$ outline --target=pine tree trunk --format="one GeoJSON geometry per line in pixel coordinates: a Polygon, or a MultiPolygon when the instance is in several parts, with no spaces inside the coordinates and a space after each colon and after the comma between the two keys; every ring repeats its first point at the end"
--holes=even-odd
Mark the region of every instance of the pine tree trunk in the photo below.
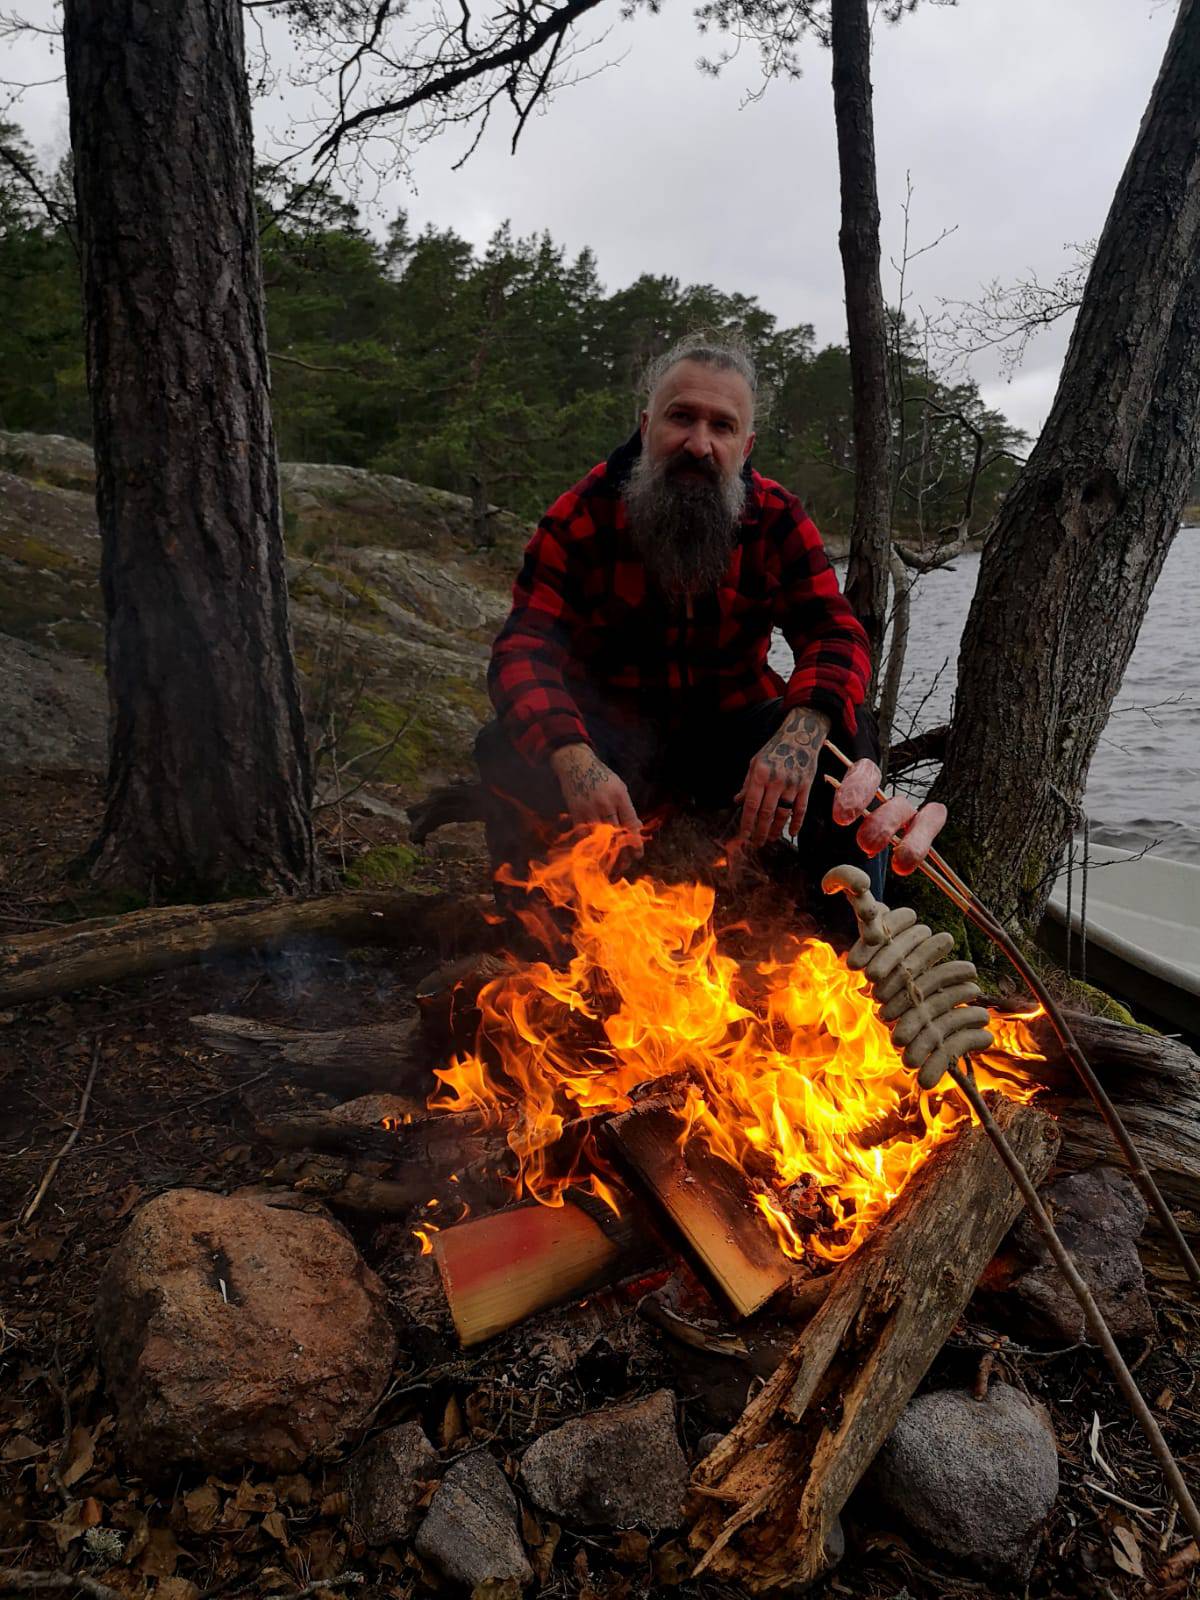
{"type": "Polygon", "coordinates": [[[879,669],[888,609],[890,536],[890,420],[887,377],[887,336],[880,273],[880,216],[877,190],[870,69],[870,22],[868,0],[833,0],[831,11],[832,74],[841,192],[840,248],[843,264],[853,402],[855,490],[845,594],[868,633],[874,670],[879,669]]]}
{"type": "Polygon", "coordinates": [[[173,896],[267,887],[309,889],[315,876],[310,773],[298,682],[290,647],[278,472],[271,414],[241,14],[237,0],[178,0],[148,7],[133,0],[65,0],[64,39],[83,267],[89,381],[94,420],[110,711],[110,756],[106,813],[92,864],[97,879],[173,896]]]}
{"type": "Polygon", "coordinates": [[[1089,766],[1134,647],[1150,597],[1176,533],[1200,449],[1200,0],[1183,0],[1152,97],[1101,237],[1050,414],[1028,463],[1010,492],[986,547],[959,659],[957,702],[944,767],[933,793],[951,809],[945,852],[997,914],[1031,929],[1041,916],[1059,855],[1078,814],[1089,766]]]}

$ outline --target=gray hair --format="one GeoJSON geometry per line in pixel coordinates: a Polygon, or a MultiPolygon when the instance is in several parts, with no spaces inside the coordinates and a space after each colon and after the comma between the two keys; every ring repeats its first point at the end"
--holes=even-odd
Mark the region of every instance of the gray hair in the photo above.
{"type": "Polygon", "coordinates": [[[740,336],[697,332],[684,336],[651,361],[646,370],[645,387],[648,398],[652,396],[668,372],[681,362],[687,361],[735,372],[743,378],[752,394],[752,410],[757,409],[759,386],[756,366],[746,343],[740,336]]]}

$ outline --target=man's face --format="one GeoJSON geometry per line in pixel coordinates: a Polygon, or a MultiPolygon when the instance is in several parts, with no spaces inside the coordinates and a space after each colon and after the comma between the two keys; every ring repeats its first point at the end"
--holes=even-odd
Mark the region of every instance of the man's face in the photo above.
{"type": "Polygon", "coordinates": [[[736,371],[683,360],[667,371],[656,389],[641,420],[643,448],[654,462],[666,464],[669,476],[685,481],[690,477],[727,480],[740,471],[755,442],[752,430],[753,399],[747,381],[736,371]]]}
{"type": "Polygon", "coordinates": [[[754,441],[751,431],[752,397],[747,382],[736,372],[686,360],[669,369],[655,390],[641,424],[643,446],[623,491],[631,534],[651,576],[661,590],[671,595],[694,595],[713,590],[723,575],[735,543],[747,492],[740,472],[754,441]]]}

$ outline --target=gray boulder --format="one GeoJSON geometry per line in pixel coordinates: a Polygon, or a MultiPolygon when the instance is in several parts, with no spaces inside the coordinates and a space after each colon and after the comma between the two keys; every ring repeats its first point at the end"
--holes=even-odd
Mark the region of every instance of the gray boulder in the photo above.
{"type": "MultiPolygon", "coordinates": [[[[1061,1239],[1072,1254],[1116,1339],[1136,1339],[1154,1334],[1155,1326],[1136,1242],[1147,1220],[1147,1205],[1131,1177],[1109,1166],[1101,1166],[1062,1177],[1041,1191],[1061,1239]]],[[[1081,1309],[1028,1215],[1023,1213],[985,1275],[982,1286],[986,1294],[1003,1297],[1003,1324],[1013,1335],[1075,1342],[1090,1338],[1081,1309]]]]}
{"type": "Polygon", "coordinates": [[[863,1491],[892,1519],[940,1555],[969,1566],[988,1579],[1020,1585],[1029,1577],[1044,1521],[1055,1501],[1060,1480],[1054,1434],[1044,1413],[1009,1385],[995,1384],[982,1402],[967,1391],[943,1391],[922,1395],[910,1402],[867,1477],[863,1491]]]}
{"type": "Polygon", "coordinates": [[[542,1436],[524,1454],[520,1477],[534,1502],[547,1513],[576,1527],[612,1529],[637,1525],[654,1533],[679,1526],[690,1473],[677,1435],[674,1395],[662,1389],[642,1399],[577,1418],[542,1436]]]}
{"type": "Polygon", "coordinates": [[[491,1580],[514,1580],[523,1587],[534,1577],[518,1531],[518,1502],[506,1478],[491,1456],[482,1451],[459,1459],[447,1470],[415,1539],[417,1555],[437,1569],[444,1577],[471,1590],[491,1580]]]}
{"type": "Polygon", "coordinates": [[[348,1475],[353,1513],[369,1546],[377,1547],[412,1536],[416,1524],[418,1503],[430,1481],[438,1475],[438,1457],[416,1421],[389,1428],[377,1436],[355,1459],[348,1475]]]}

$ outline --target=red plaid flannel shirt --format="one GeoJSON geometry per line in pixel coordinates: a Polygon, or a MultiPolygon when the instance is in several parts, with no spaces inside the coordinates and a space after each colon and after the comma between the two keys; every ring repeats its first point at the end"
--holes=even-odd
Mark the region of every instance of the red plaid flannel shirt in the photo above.
{"type": "Polygon", "coordinates": [[[553,504],[532,537],[514,586],[512,610],[494,644],[488,678],[490,697],[511,741],[532,764],[571,742],[591,743],[585,718],[588,707],[628,706],[631,714],[673,722],[734,711],[782,696],[787,708],[804,705],[829,715],[836,731],[852,736],[871,672],[867,637],[843,596],[817,530],[794,495],[747,468],[748,494],[739,537],[724,577],[714,591],[686,599],[665,597],[650,581],[628,530],[621,488],[641,444],[636,435],[553,504]],[[766,663],[773,630],[778,626],[794,651],[794,669],[786,684],[766,663]]]}

